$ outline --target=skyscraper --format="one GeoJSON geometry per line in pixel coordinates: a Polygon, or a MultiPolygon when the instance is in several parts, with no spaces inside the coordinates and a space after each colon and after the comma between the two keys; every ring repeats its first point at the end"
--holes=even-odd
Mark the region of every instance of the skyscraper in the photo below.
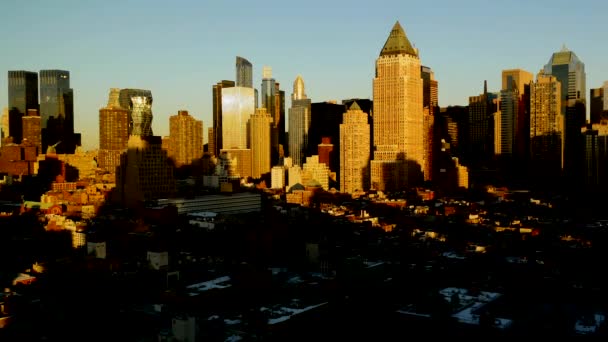
{"type": "Polygon", "coordinates": [[[177,114],[169,117],[170,131],[168,156],[174,160],[176,166],[189,165],[203,156],[203,122],[194,118],[193,116],[189,115],[188,111],[180,110],[177,114]]]}
{"type": "Polygon", "coordinates": [[[213,86],[212,92],[213,102],[213,139],[213,145],[211,140],[209,140],[209,147],[213,146],[213,149],[209,148],[209,153],[219,157],[219,152],[223,145],[222,140],[222,131],[223,133],[222,124],[222,89],[233,87],[235,86],[235,81],[223,80],[213,86]]]}
{"type": "Polygon", "coordinates": [[[433,170],[433,162],[435,146],[435,115],[439,113],[438,100],[438,82],[435,80],[433,71],[429,67],[421,66],[421,75],[423,82],[423,98],[424,130],[423,134],[424,146],[424,180],[432,180],[433,170]]]}
{"type": "Polygon", "coordinates": [[[243,57],[237,56],[236,59],[236,87],[242,87],[253,88],[253,82],[252,63],[243,57]]]}
{"type": "Polygon", "coordinates": [[[374,156],[371,165],[371,188],[384,191],[399,190],[409,186],[415,186],[421,182],[424,162],[423,131],[423,85],[418,50],[413,48],[400,24],[396,22],[376,61],[376,76],[373,81],[374,145],[374,156]]]}
{"type": "Polygon", "coordinates": [[[251,154],[252,172],[252,177],[258,179],[271,171],[271,132],[272,118],[265,108],[257,108],[254,113],[249,119],[249,133],[251,154]]]}
{"type": "Polygon", "coordinates": [[[80,145],[80,141],[74,141],[74,120],[73,91],[70,87],[70,75],[69,71],[59,70],[41,70],[39,74],[40,82],[40,108],[42,132],[42,143],[44,151],[47,146],[59,143],[56,148],[58,153],[74,153],[76,145],[80,145]]]}
{"type": "Polygon", "coordinates": [[[152,101],[152,94],[150,90],[136,89],[121,89],[119,95],[119,102],[121,107],[127,109],[129,112],[129,135],[152,136],[153,134],[151,125],[153,116],[151,111],[152,101]]]}
{"type": "Polygon", "coordinates": [[[248,142],[247,138],[248,134],[247,125],[249,118],[254,112],[254,93],[253,88],[243,87],[236,86],[236,87],[227,88],[222,90],[222,144],[221,149],[244,149],[248,148],[248,142]]]}
{"type": "Polygon", "coordinates": [[[9,118],[9,135],[13,137],[13,142],[19,144],[22,138],[22,117],[27,114],[29,109],[34,109],[38,110],[38,75],[36,72],[22,71],[8,71],[8,96],[9,118]]]}
{"type": "Polygon", "coordinates": [[[370,126],[368,122],[368,115],[362,111],[355,101],[343,117],[343,122],[340,126],[340,191],[346,193],[352,193],[356,191],[365,191],[369,190],[370,135],[370,126]]]}
{"type": "Polygon", "coordinates": [[[561,83],[561,112],[564,118],[564,136],[563,134],[564,152],[563,159],[565,183],[574,186],[580,182],[579,176],[580,166],[583,162],[581,152],[580,154],[582,140],[581,129],[584,127],[586,119],[586,81],[585,66],[576,55],[574,52],[569,50],[564,46],[559,52],[554,52],[549,61],[544,68],[545,74],[555,76],[557,80],[561,83]]]}
{"type": "Polygon", "coordinates": [[[289,147],[288,149],[294,165],[302,166],[302,164],[306,155],[306,150],[308,146],[308,138],[311,121],[311,101],[306,97],[304,83],[302,78],[299,74],[294,82],[292,97],[292,104],[289,110],[289,126],[288,130],[289,134],[289,147]]]}
{"type": "Polygon", "coordinates": [[[472,166],[476,168],[486,165],[492,160],[495,152],[494,145],[494,117],[498,107],[498,99],[496,94],[487,92],[487,82],[484,80],[484,92],[477,96],[470,96],[469,99],[467,155],[464,161],[468,166],[472,166]]]}
{"type": "Polygon", "coordinates": [[[530,117],[531,167],[533,184],[541,186],[555,186],[561,175],[563,165],[564,123],[563,116],[561,112],[561,89],[562,83],[554,76],[546,75],[542,69],[537,76],[536,81],[531,84],[530,94],[530,117]]]}
{"type": "Polygon", "coordinates": [[[594,88],[590,90],[590,124],[596,124],[602,121],[608,121],[608,81],[605,81],[601,88],[594,88]]]}
{"type": "Polygon", "coordinates": [[[283,135],[284,133],[284,121],[281,121],[280,112],[280,102],[276,99],[280,96],[279,92],[278,85],[272,77],[272,69],[267,66],[263,66],[263,75],[261,87],[262,97],[262,108],[265,108],[267,112],[272,118],[271,136],[271,147],[272,165],[276,165],[279,161],[280,147],[280,124],[283,123],[283,135]]]}
{"type": "Polygon", "coordinates": [[[534,77],[531,73],[521,69],[502,70],[502,83],[500,105],[500,132],[501,138],[500,155],[512,161],[516,161],[521,162],[524,155],[528,150],[525,142],[529,136],[529,86],[534,77]]]}
{"type": "Polygon", "coordinates": [[[121,107],[119,101],[120,93],[120,89],[116,88],[111,88],[107,105],[99,110],[99,140],[98,167],[111,173],[116,173],[116,168],[120,162],[120,155],[126,150],[129,137],[129,110],[121,107]]]}

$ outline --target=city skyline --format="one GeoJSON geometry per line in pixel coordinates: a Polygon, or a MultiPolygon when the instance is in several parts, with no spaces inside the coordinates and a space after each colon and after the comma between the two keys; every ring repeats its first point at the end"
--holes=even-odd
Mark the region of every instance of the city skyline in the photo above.
{"type": "MultiPolygon", "coordinates": [[[[439,106],[466,105],[469,97],[481,93],[483,81],[488,80],[488,91],[497,92],[501,89],[501,70],[521,68],[535,75],[564,44],[586,64],[587,90],[600,87],[608,77],[604,60],[608,47],[602,46],[602,15],[608,6],[600,2],[572,8],[564,1],[528,3],[515,1],[504,5],[498,14],[489,12],[484,2],[418,4],[413,10],[394,0],[370,5],[308,2],[301,8],[287,8],[285,4],[270,1],[266,7],[247,3],[236,6],[225,4],[202,4],[186,1],[170,3],[153,2],[144,6],[109,1],[102,4],[85,4],[60,1],[51,8],[42,3],[10,3],[5,6],[6,19],[0,25],[4,32],[9,32],[1,65],[4,75],[10,70],[40,71],[46,69],[69,70],[74,94],[75,131],[83,134],[84,149],[98,148],[99,109],[105,107],[109,88],[150,89],[154,95],[152,131],[161,136],[169,136],[169,117],[179,110],[186,110],[207,127],[212,127],[211,86],[224,79],[233,80],[235,56],[241,56],[253,63],[253,86],[260,89],[263,66],[271,66],[275,80],[284,85],[291,85],[299,73],[306,80],[308,97],[314,102],[360,97],[371,99],[375,60],[392,25],[399,20],[413,45],[420,51],[421,64],[432,68],[439,83],[439,106]],[[24,14],[31,25],[23,25],[24,14]],[[52,36],[65,39],[47,39],[52,36]]],[[[0,107],[7,107],[7,77],[0,77],[0,107]]]]}

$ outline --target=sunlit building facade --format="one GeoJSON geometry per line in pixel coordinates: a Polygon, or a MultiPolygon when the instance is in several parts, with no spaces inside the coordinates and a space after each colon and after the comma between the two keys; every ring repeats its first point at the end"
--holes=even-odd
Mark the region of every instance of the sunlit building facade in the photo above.
{"type": "Polygon", "coordinates": [[[367,191],[369,188],[370,138],[370,126],[368,122],[368,115],[362,111],[355,101],[343,117],[343,122],[340,126],[340,192],[353,193],[356,191],[367,191]]]}
{"type": "Polygon", "coordinates": [[[169,119],[170,133],[168,153],[169,157],[173,159],[177,167],[191,164],[202,157],[203,153],[203,122],[189,115],[188,111],[180,110],[177,114],[170,117],[169,119]]]}
{"type": "Polygon", "coordinates": [[[424,162],[423,105],[423,86],[420,61],[417,49],[413,48],[399,22],[396,22],[376,62],[376,74],[373,82],[374,148],[373,160],[371,164],[371,185],[373,189],[385,191],[399,190],[419,184],[422,180],[424,162]]]}
{"type": "Polygon", "coordinates": [[[272,137],[271,132],[272,118],[267,111],[266,108],[257,108],[254,114],[249,119],[249,128],[252,170],[252,177],[258,179],[270,172],[271,166],[271,141],[272,137]]]}
{"type": "Polygon", "coordinates": [[[120,162],[120,155],[126,150],[129,137],[129,110],[121,107],[119,99],[120,95],[120,89],[116,88],[111,88],[109,95],[108,104],[99,110],[99,142],[98,165],[101,169],[114,174],[120,162]]]}
{"type": "Polygon", "coordinates": [[[255,109],[253,88],[241,87],[238,86],[234,87],[222,89],[222,149],[244,149],[248,148],[248,133],[247,124],[251,115],[254,113],[255,109]]]}

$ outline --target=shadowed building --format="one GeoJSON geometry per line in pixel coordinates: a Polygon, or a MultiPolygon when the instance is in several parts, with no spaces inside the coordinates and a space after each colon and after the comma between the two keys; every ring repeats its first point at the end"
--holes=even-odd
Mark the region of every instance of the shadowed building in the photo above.
{"type": "Polygon", "coordinates": [[[586,119],[586,77],[584,63],[581,62],[574,52],[569,50],[564,46],[559,52],[555,52],[544,68],[545,74],[554,76],[561,84],[561,113],[564,119],[563,142],[564,149],[563,154],[563,174],[565,178],[564,184],[573,187],[580,183],[580,166],[583,161],[583,157],[580,152],[582,148],[582,140],[581,129],[584,127],[586,119]]]}
{"type": "Polygon", "coordinates": [[[424,120],[423,118],[424,128],[423,136],[424,144],[424,180],[432,180],[433,170],[434,151],[436,150],[435,141],[435,116],[439,113],[438,100],[438,82],[435,80],[433,71],[429,67],[421,66],[421,75],[423,82],[423,108],[424,120]]]}
{"type": "Polygon", "coordinates": [[[304,82],[301,76],[299,74],[294,82],[291,107],[289,110],[289,146],[288,150],[292,159],[294,165],[301,166],[305,158],[309,142],[309,133],[311,126],[311,100],[306,97],[304,82]]]}
{"type": "Polygon", "coordinates": [[[8,71],[8,105],[9,113],[8,117],[9,125],[9,136],[13,136],[13,143],[20,144],[22,137],[22,117],[27,114],[29,109],[39,110],[38,101],[38,75],[36,72],[22,71],[8,71]]]}
{"type": "Polygon", "coordinates": [[[530,85],[530,135],[531,153],[530,158],[531,182],[537,186],[554,187],[558,182],[562,173],[563,166],[564,122],[561,110],[561,84],[557,78],[546,74],[542,69],[537,76],[537,80],[530,85]]]}
{"type": "Polygon", "coordinates": [[[281,96],[278,84],[272,76],[272,69],[267,66],[263,66],[263,75],[261,87],[262,98],[261,101],[261,107],[266,109],[267,113],[272,117],[271,141],[272,165],[277,165],[282,157],[284,157],[282,149],[282,140],[284,140],[285,131],[284,112],[280,112],[282,106],[284,110],[284,104],[281,105],[281,96]]]}
{"type": "Polygon", "coordinates": [[[129,137],[129,129],[130,125],[129,116],[129,110],[121,107],[119,99],[120,95],[120,89],[116,88],[111,88],[109,95],[108,104],[99,110],[99,142],[98,165],[101,169],[111,173],[116,173],[116,168],[120,162],[120,155],[126,150],[129,137]]]}
{"type": "Polygon", "coordinates": [[[396,22],[376,61],[376,73],[373,83],[374,146],[373,157],[371,164],[371,187],[376,190],[389,191],[403,190],[404,188],[418,185],[422,180],[424,160],[423,121],[423,86],[420,61],[417,49],[412,46],[399,22],[396,22]]]}
{"type": "Polygon", "coordinates": [[[157,136],[151,136],[131,135],[129,138],[127,149],[121,156],[121,161],[116,176],[116,195],[115,199],[127,207],[131,208],[140,206],[146,201],[170,197],[175,193],[176,185],[173,174],[173,166],[170,162],[166,152],[161,147],[161,137],[157,136]]]}
{"type": "Polygon", "coordinates": [[[368,115],[362,111],[355,101],[343,117],[343,122],[340,126],[340,191],[346,193],[353,193],[356,191],[365,191],[369,190],[370,136],[370,126],[368,122],[368,115]]]}
{"type": "Polygon", "coordinates": [[[37,110],[29,109],[27,115],[22,118],[22,127],[23,131],[22,136],[22,143],[26,143],[30,146],[36,146],[36,154],[42,153],[41,125],[41,119],[37,110]]]}
{"type": "Polygon", "coordinates": [[[176,167],[184,165],[189,165],[202,157],[203,151],[203,122],[188,114],[188,111],[180,110],[177,115],[174,115],[169,118],[170,128],[170,133],[168,153],[169,157],[174,160],[176,167]]]}
{"type": "Polygon", "coordinates": [[[590,124],[597,124],[603,121],[608,121],[608,80],[599,88],[594,88],[590,90],[590,124]]]}
{"type": "Polygon", "coordinates": [[[42,144],[43,150],[46,150],[47,146],[56,144],[60,142],[56,147],[57,153],[74,153],[76,146],[80,146],[80,135],[74,133],[74,96],[72,88],[70,88],[70,75],[69,71],[61,70],[41,70],[39,74],[40,88],[40,111],[42,131],[42,144]]]}
{"type": "Polygon", "coordinates": [[[162,138],[158,136],[153,136],[151,126],[153,118],[151,107],[152,103],[152,95],[150,91],[134,90],[129,94],[123,89],[120,93],[120,103],[128,101],[131,115],[131,129],[126,151],[121,154],[120,164],[116,173],[116,190],[114,200],[119,202],[128,207],[138,207],[146,201],[169,197],[176,192],[176,183],[174,177],[174,166],[168,157],[167,153],[162,147],[162,138]],[[125,92],[131,98],[125,98],[125,92]]]}
{"type": "Polygon", "coordinates": [[[498,127],[495,131],[495,136],[500,143],[495,146],[496,152],[502,173],[507,180],[512,183],[514,182],[518,183],[522,182],[525,178],[528,166],[529,144],[529,127],[530,117],[529,113],[530,93],[530,84],[533,80],[533,75],[525,70],[519,69],[502,70],[502,86],[500,94],[500,104],[499,119],[494,124],[498,127]]]}
{"type": "Polygon", "coordinates": [[[494,117],[498,109],[498,101],[497,94],[487,92],[487,82],[484,80],[484,92],[478,96],[470,96],[468,110],[468,136],[466,157],[463,161],[469,166],[476,168],[487,166],[493,159],[495,151],[494,117]]]}
{"type": "Polygon", "coordinates": [[[590,124],[582,130],[583,138],[583,153],[584,157],[583,172],[583,183],[585,190],[594,193],[604,193],[608,188],[608,179],[606,176],[608,173],[608,123],[597,123],[595,124],[590,124]]]}

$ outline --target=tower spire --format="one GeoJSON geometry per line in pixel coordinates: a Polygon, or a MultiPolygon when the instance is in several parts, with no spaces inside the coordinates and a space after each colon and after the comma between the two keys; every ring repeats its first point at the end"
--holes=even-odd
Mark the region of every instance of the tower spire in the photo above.
{"type": "Polygon", "coordinates": [[[391,55],[406,54],[414,56],[418,56],[418,52],[412,45],[408,39],[406,35],[404,30],[398,21],[396,21],[380,53],[380,56],[391,55]]]}

